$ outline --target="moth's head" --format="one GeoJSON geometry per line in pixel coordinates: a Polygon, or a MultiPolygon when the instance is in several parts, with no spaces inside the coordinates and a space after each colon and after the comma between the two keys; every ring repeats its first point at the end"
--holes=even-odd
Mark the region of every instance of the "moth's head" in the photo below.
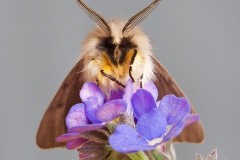
{"type": "Polygon", "coordinates": [[[112,20],[107,20],[101,16],[89,7],[81,0],[77,0],[81,8],[88,14],[90,18],[98,24],[98,25],[89,35],[85,41],[83,47],[83,51],[92,57],[97,56],[103,53],[107,54],[113,64],[117,65],[123,63],[126,57],[129,52],[135,50],[135,49],[139,51],[143,54],[147,55],[151,54],[151,46],[148,37],[136,26],[141,22],[149,15],[158,4],[161,0],[155,0],[148,6],[135,15],[131,17],[128,21],[123,21],[114,19],[112,20]]]}

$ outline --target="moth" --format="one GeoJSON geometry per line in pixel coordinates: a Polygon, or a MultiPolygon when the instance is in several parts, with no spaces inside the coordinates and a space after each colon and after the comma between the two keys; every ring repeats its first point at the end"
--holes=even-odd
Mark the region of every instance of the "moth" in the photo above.
{"type": "MultiPolygon", "coordinates": [[[[77,103],[80,103],[79,92],[84,82],[96,82],[106,95],[117,89],[122,89],[129,78],[135,81],[140,81],[142,87],[147,81],[153,81],[156,85],[159,91],[159,99],[168,94],[173,94],[179,97],[185,96],[177,84],[164,67],[153,55],[150,42],[147,36],[136,26],[145,19],[154,10],[161,0],[155,0],[149,5],[127,21],[122,21],[117,19],[107,20],[88,6],[81,0],[77,0],[79,5],[93,21],[97,23],[97,27],[87,36],[82,46],[82,53],[81,57],[66,77],[46,111],[42,119],[37,133],[36,140],[39,147],[44,148],[51,148],[65,145],[54,141],[56,137],[66,132],[65,118],[71,106],[77,103]]],[[[188,142],[195,143],[202,142],[204,135],[204,131],[201,123],[199,122],[186,127],[179,136],[173,140],[177,142],[188,142]]],[[[196,111],[192,105],[191,112],[196,113],[196,111]]]]}

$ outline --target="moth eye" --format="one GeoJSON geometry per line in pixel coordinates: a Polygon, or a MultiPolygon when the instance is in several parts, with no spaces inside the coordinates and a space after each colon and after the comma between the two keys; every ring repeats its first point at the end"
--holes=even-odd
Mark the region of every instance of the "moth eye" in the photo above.
{"type": "Polygon", "coordinates": [[[107,38],[105,41],[105,46],[109,49],[115,49],[116,45],[114,44],[113,43],[113,39],[111,38],[107,38]]]}
{"type": "Polygon", "coordinates": [[[126,40],[122,40],[121,45],[121,46],[125,46],[129,45],[126,40]]]}
{"type": "Polygon", "coordinates": [[[137,46],[135,45],[130,41],[131,40],[127,38],[123,38],[120,45],[121,48],[133,48],[137,46]]]}

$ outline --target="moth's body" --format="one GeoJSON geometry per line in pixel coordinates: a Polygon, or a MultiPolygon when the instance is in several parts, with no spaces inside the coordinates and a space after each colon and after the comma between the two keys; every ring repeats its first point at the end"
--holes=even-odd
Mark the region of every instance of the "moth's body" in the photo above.
{"type": "MultiPolygon", "coordinates": [[[[107,96],[111,91],[123,88],[129,78],[136,81],[139,80],[143,86],[147,82],[152,81],[155,83],[158,90],[158,100],[168,94],[173,94],[179,97],[183,97],[184,95],[180,88],[162,65],[152,56],[151,46],[148,38],[136,25],[145,19],[158,4],[160,0],[155,0],[148,6],[132,17],[126,22],[118,20],[107,21],[101,16],[89,7],[81,0],[76,0],[82,8],[89,16],[93,20],[98,24],[98,27],[89,34],[82,45],[82,53],[77,63],[69,73],[60,87],[45,113],[38,130],[37,137],[37,144],[42,148],[49,148],[63,146],[64,144],[56,142],[55,138],[66,132],[65,118],[71,106],[81,102],[79,95],[79,91],[84,83],[85,82],[96,82],[107,96]]],[[[203,128],[200,121],[185,128],[181,134],[173,140],[180,142],[202,142],[204,135],[203,128]]],[[[194,107],[192,107],[191,113],[196,113],[194,107]]]]}
{"type": "Polygon", "coordinates": [[[153,64],[151,60],[152,53],[151,50],[151,46],[148,38],[139,28],[135,27],[130,33],[122,34],[122,30],[126,22],[118,20],[113,20],[109,22],[111,29],[111,34],[106,34],[99,26],[91,32],[83,44],[83,48],[82,50],[83,54],[81,57],[83,60],[83,69],[82,71],[85,81],[97,82],[102,90],[107,94],[113,90],[122,89],[122,87],[115,82],[106,77],[101,74],[101,70],[115,78],[124,85],[129,78],[129,68],[132,57],[135,49],[137,50],[137,54],[134,61],[132,65],[132,75],[135,80],[139,80],[143,74],[143,84],[148,81],[153,80],[154,76],[153,71],[153,64]],[[110,43],[112,40],[112,44],[110,43]]]}

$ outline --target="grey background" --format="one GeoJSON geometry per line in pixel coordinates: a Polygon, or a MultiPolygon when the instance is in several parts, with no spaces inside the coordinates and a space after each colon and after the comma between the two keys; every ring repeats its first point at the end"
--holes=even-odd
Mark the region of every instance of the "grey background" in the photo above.
{"type": "MultiPolygon", "coordinates": [[[[218,149],[220,159],[227,160],[235,160],[239,158],[240,149],[238,148],[240,131],[239,118],[240,63],[240,0],[164,0],[148,19],[141,24],[142,28],[150,37],[157,57],[165,65],[198,110],[206,130],[206,138],[204,143],[200,145],[182,144],[176,146],[178,160],[193,160],[195,151],[206,155],[214,148],[218,149]]],[[[64,149],[42,150],[35,145],[35,135],[41,118],[46,108],[59,86],[79,55],[80,45],[87,33],[95,24],[81,11],[73,0],[20,0],[0,0],[0,108],[0,160],[20,159],[25,160],[78,159],[77,152],[64,149]]],[[[89,5],[108,18],[128,18],[148,4],[150,0],[120,0],[116,1],[102,0],[97,1],[91,0],[86,0],[89,5]]]]}

